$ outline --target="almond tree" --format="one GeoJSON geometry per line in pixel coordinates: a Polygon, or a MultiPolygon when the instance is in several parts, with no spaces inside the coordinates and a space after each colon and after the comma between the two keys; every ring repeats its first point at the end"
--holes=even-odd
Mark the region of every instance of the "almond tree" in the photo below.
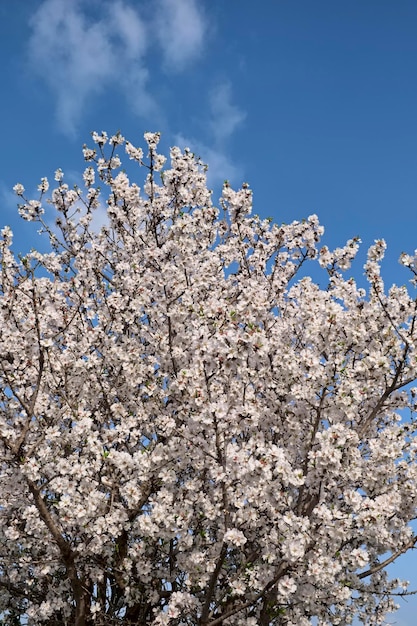
{"type": "MultiPolygon", "coordinates": [[[[416,512],[417,476],[413,381],[417,378],[416,299],[404,286],[385,291],[379,269],[386,244],[379,240],[369,250],[365,270],[369,285],[367,292],[343,275],[358,251],[358,239],[332,252],[318,243],[323,231],[316,216],[281,227],[251,213],[252,195],[246,183],[236,192],[225,182],[218,210],[213,206],[202,163],[188,150],[171,149],[169,169],[157,151],[159,134],[146,133],[147,155],[120,136],[93,133],[94,149],[85,148],[84,189],[67,187],[61,169],[55,173],[56,188],[50,192],[47,178],[41,180],[38,200],[26,200],[23,185],[16,185],[22,218],[37,222],[50,244],[48,252],[33,251],[21,258],[12,253],[12,231],[6,226],[1,232],[0,333],[0,451],[0,607],[2,624],[56,625],[291,626],[350,624],[355,616],[364,624],[381,624],[406,585],[387,576],[386,566],[417,543],[410,524],[416,512]],[[143,190],[129,181],[117,154],[123,148],[144,174],[143,190]],[[307,263],[320,263],[324,287],[297,273],[307,263]],[[99,229],[95,215],[107,206],[107,224],[99,229]],[[57,211],[56,225],[51,226],[50,210],[57,211]],[[94,184],[97,174],[105,194],[94,184]]],[[[416,275],[416,258],[403,254],[401,261],[416,275]]]]}

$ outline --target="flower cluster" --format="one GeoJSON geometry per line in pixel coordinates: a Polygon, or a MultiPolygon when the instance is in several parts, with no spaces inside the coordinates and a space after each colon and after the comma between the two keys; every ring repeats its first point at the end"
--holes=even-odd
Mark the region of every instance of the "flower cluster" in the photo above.
{"type": "MultiPolygon", "coordinates": [[[[33,626],[60,624],[206,626],[348,624],[357,616],[363,624],[381,624],[394,605],[391,595],[404,583],[389,580],[384,567],[416,543],[410,524],[417,514],[417,444],[414,418],[417,371],[416,300],[405,287],[393,287],[385,293],[379,268],[386,244],[378,240],[370,249],[365,269],[369,284],[369,294],[343,275],[358,251],[358,238],[333,251],[319,244],[323,230],[316,216],[279,226],[252,213],[253,196],[247,184],[235,191],[225,182],[218,210],[206,185],[205,167],[189,150],[171,149],[169,166],[158,152],[159,133],[145,133],[149,156],[119,135],[93,133],[94,148],[85,147],[84,191],[67,187],[62,170],[56,170],[54,190],[43,177],[38,190],[57,211],[57,227],[53,232],[43,220],[41,200],[26,200],[23,185],[16,185],[22,218],[41,223],[52,250],[14,257],[10,228],[1,230],[0,345],[0,613],[6,626],[22,621],[33,626]],[[325,269],[324,289],[298,270],[311,262],[325,269]],[[123,150],[143,175],[139,186],[120,168],[123,150]],[[92,210],[99,207],[108,212],[103,226],[92,225],[92,210]],[[103,193],[95,182],[105,181],[103,193]]],[[[402,255],[402,263],[415,272],[415,256],[402,255]]]]}

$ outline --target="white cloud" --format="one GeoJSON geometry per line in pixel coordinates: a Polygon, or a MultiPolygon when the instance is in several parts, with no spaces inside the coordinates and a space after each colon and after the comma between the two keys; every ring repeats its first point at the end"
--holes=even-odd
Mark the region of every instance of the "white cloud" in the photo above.
{"type": "Polygon", "coordinates": [[[160,109],[148,86],[150,76],[146,61],[151,45],[160,46],[165,64],[170,70],[181,71],[201,53],[207,28],[201,9],[195,0],[154,0],[151,13],[148,6],[146,21],[136,10],[137,3],[126,0],[104,0],[100,3],[93,0],[44,0],[31,19],[32,32],[28,45],[29,63],[34,72],[46,83],[56,99],[56,112],[59,125],[66,135],[74,134],[82,114],[92,108],[95,98],[106,93],[106,89],[122,94],[136,114],[147,117],[151,115],[154,121],[162,118],[160,109]]]}
{"type": "Polygon", "coordinates": [[[216,144],[222,144],[233,134],[238,126],[244,121],[246,114],[232,103],[231,87],[229,83],[220,83],[210,93],[211,122],[210,124],[216,144]]]}
{"type": "Polygon", "coordinates": [[[138,14],[130,7],[126,5],[120,0],[109,5],[109,29],[115,33],[116,37],[120,38],[120,43],[124,42],[125,46],[125,51],[126,57],[134,60],[142,57],[146,50],[148,39],[144,22],[140,18],[138,14]]]}
{"type": "Polygon", "coordinates": [[[158,0],[155,21],[156,33],[162,50],[165,63],[169,69],[179,71],[201,55],[207,30],[207,24],[199,3],[194,0],[158,0]]]}
{"type": "Polygon", "coordinates": [[[153,105],[153,100],[147,90],[148,75],[143,59],[147,46],[146,26],[136,11],[121,0],[104,4],[101,19],[92,20],[85,12],[86,2],[79,0],[45,0],[31,19],[32,33],[29,42],[29,57],[32,68],[47,84],[56,97],[58,121],[66,134],[73,134],[81,115],[89,105],[92,97],[104,93],[106,89],[118,84],[135,104],[140,114],[147,114],[153,105]]]}

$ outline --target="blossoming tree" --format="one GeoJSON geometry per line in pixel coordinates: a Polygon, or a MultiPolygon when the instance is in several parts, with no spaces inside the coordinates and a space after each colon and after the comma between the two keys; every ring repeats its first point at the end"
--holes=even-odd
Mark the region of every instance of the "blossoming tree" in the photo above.
{"type": "MultiPolygon", "coordinates": [[[[27,201],[23,185],[16,185],[22,218],[38,222],[51,245],[47,252],[32,251],[23,258],[13,255],[11,229],[1,230],[0,341],[0,453],[0,618],[3,624],[64,625],[293,626],[351,624],[355,615],[365,624],[381,624],[403,583],[388,578],[385,567],[417,542],[409,522],[415,518],[417,498],[417,443],[413,418],[417,356],[416,299],[402,286],[385,291],[379,270],[386,244],[378,240],[369,251],[365,270],[369,285],[367,293],[343,275],[359,248],[357,239],[332,252],[318,244],[322,231],[316,216],[281,227],[251,214],[252,196],[247,184],[235,192],[225,182],[218,210],[212,204],[203,166],[190,151],[171,150],[169,169],[157,151],[159,135],[147,133],[148,156],[121,137],[94,133],[95,149],[85,148],[85,190],[67,187],[60,169],[55,174],[56,188],[50,193],[47,179],[41,180],[39,200],[27,201]],[[143,190],[130,182],[117,155],[123,148],[144,173],[143,190]],[[323,269],[325,289],[297,273],[302,266],[316,259],[323,269]],[[105,206],[94,175],[106,190],[108,223],[99,229],[93,216],[105,206]],[[43,211],[48,202],[58,214],[55,227],[43,211]]],[[[402,263],[417,273],[415,259],[403,254],[402,263]]]]}

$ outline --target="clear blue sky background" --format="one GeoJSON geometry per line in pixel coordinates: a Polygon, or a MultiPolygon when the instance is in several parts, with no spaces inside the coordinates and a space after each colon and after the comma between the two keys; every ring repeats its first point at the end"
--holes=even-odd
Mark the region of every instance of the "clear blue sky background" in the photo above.
{"type": "MultiPolygon", "coordinates": [[[[16,248],[22,251],[39,243],[34,229],[18,220],[11,187],[21,181],[31,193],[43,175],[51,177],[58,166],[75,180],[84,167],[80,149],[92,130],[120,131],[135,144],[146,130],[161,130],[164,145],[188,145],[210,164],[210,184],[217,190],[226,177],[235,185],[247,180],[254,190],[255,212],[286,222],[317,212],[326,229],[325,242],[334,247],[354,236],[361,236],[365,248],[377,238],[384,237],[389,245],[384,271],[387,283],[408,281],[408,274],[396,263],[400,252],[417,249],[417,0],[174,0],[28,0],[17,2],[3,0],[0,5],[1,100],[0,224],[10,224],[15,232],[16,248]]],[[[417,622],[417,600],[413,596],[390,621],[400,626],[414,626],[417,622]]],[[[417,585],[417,554],[401,560],[394,572],[417,585]]],[[[361,281],[360,262],[354,270],[361,281]]]]}

